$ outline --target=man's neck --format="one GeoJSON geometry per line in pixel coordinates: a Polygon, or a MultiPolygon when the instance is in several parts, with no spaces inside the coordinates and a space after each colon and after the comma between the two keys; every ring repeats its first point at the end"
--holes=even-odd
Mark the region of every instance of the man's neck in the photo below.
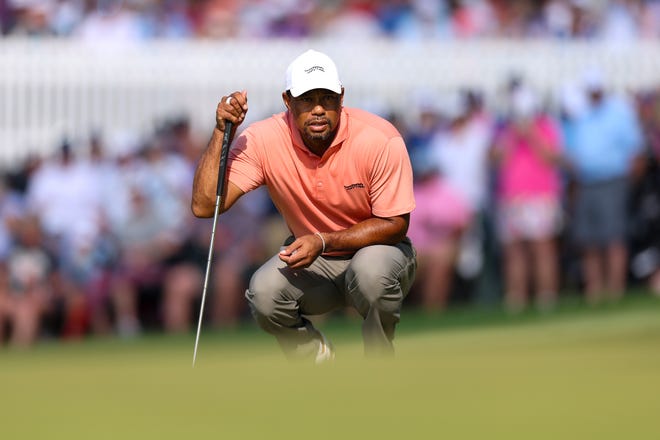
{"type": "Polygon", "coordinates": [[[331,141],[314,142],[304,141],[306,148],[311,152],[321,158],[323,155],[331,145],[331,141]]]}

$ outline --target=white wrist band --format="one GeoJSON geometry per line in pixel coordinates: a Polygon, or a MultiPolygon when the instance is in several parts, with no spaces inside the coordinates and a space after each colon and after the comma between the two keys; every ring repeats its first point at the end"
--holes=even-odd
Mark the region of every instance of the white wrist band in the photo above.
{"type": "Polygon", "coordinates": [[[323,237],[320,232],[315,232],[315,236],[316,235],[321,239],[322,243],[322,249],[321,254],[325,253],[326,243],[323,237]]]}

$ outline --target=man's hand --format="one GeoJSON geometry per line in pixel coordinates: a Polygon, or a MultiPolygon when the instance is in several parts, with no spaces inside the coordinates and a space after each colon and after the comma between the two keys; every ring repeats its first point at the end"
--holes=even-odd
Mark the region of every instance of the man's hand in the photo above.
{"type": "MultiPolygon", "coordinates": [[[[208,145],[199,162],[194,175],[191,205],[191,210],[196,217],[205,218],[213,216],[215,205],[218,177],[218,170],[227,121],[231,121],[233,125],[232,133],[228,133],[231,139],[237,126],[244,121],[247,111],[247,92],[243,90],[223,97],[217,105],[216,112],[216,125],[208,145]]],[[[243,191],[229,180],[226,193],[222,198],[220,212],[224,212],[231,207],[236,200],[242,196],[243,191]]]]}
{"type": "Polygon", "coordinates": [[[244,120],[248,110],[247,99],[247,91],[244,90],[239,92],[234,92],[227,96],[223,96],[217,106],[216,113],[216,128],[224,133],[225,127],[225,121],[228,120],[232,122],[235,127],[239,126],[244,120]]]}
{"type": "Polygon", "coordinates": [[[298,238],[292,243],[279,253],[279,258],[288,265],[291,269],[300,269],[308,267],[312,264],[321,253],[323,248],[323,242],[319,236],[315,234],[310,234],[298,238]]]}

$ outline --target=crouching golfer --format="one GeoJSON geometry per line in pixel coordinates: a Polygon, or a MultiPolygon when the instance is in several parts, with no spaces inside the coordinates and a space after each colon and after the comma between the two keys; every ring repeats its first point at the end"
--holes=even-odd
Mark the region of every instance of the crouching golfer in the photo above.
{"type": "MultiPolygon", "coordinates": [[[[226,193],[220,211],[225,212],[244,194],[264,184],[292,234],[280,251],[252,275],[246,295],[253,315],[260,326],[275,337],[289,358],[307,357],[319,363],[335,358],[332,345],[304,316],[321,314],[349,305],[355,308],[364,319],[362,330],[366,355],[392,354],[395,327],[399,320],[402,303],[414,278],[416,267],[415,251],[406,235],[410,213],[414,208],[411,165],[402,137],[389,122],[365,111],[343,107],[344,90],[334,63],[327,55],[310,50],[295,59],[286,70],[286,89],[282,94],[286,111],[250,125],[233,141],[228,161],[226,193]]],[[[216,127],[196,170],[193,187],[192,210],[196,217],[210,217],[214,214],[219,159],[226,120],[233,122],[233,130],[244,121],[248,109],[246,90],[222,98],[216,109],[216,127]]]]}

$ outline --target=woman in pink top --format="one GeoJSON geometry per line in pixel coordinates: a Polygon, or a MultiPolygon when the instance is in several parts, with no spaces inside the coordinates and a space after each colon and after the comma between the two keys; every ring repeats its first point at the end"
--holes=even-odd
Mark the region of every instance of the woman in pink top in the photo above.
{"type": "Polygon", "coordinates": [[[561,145],[558,127],[548,116],[536,112],[535,97],[528,89],[518,89],[512,96],[511,117],[497,138],[491,155],[497,166],[497,231],[504,250],[505,299],[507,308],[514,313],[526,308],[530,277],[533,281],[537,306],[542,310],[549,310],[555,305],[558,288],[558,258],[556,238],[561,226],[561,185],[559,171],[559,163],[561,159],[561,145]]]}

